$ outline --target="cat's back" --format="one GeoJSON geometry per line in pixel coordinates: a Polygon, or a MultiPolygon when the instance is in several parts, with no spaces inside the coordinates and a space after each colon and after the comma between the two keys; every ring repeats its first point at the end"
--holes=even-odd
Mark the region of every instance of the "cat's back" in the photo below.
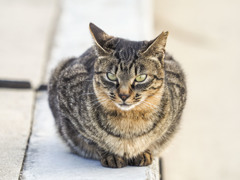
{"type": "Polygon", "coordinates": [[[96,59],[96,56],[94,52],[94,48],[92,47],[85,51],[80,57],[76,57],[68,58],[60,62],[53,72],[50,78],[50,82],[49,83],[50,89],[54,88],[54,86],[59,80],[59,78],[67,78],[71,76],[77,75],[77,74],[81,76],[82,75],[77,73],[83,73],[83,76],[87,71],[88,76],[89,76],[93,75],[93,71],[94,63],[96,59]]]}
{"type": "Polygon", "coordinates": [[[175,60],[174,59],[170,54],[166,53],[166,55],[164,61],[164,65],[166,76],[167,81],[169,85],[174,85],[172,84],[178,85],[183,88],[185,88],[186,87],[185,82],[185,76],[183,71],[179,63],[175,60]]]}
{"type": "Polygon", "coordinates": [[[65,94],[67,99],[68,98],[67,96],[71,96],[71,93],[77,88],[82,86],[83,87],[87,88],[89,84],[89,81],[91,81],[93,76],[94,70],[93,70],[96,57],[93,46],[86,51],[79,57],[75,57],[69,58],[60,62],[53,72],[50,78],[49,85],[48,83],[49,99],[49,103],[51,109],[52,109],[54,117],[56,118],[58,110],[59,110],[59,92],[61,92],[61,94],[65,94]],[[62,92],[65,91],[64,93],[62,92]]]}
{"type": "Polygon", "coordinates": [[[60,62],[54,71],[51,78],[50,77],[50,81],[55,80],[55,78],[59,78],[59,76],[64,72],[67,73],[72,73],[67,71],[78,71],[78,69],[81,71],[86,71],[90,74],[89,75],[93,73],[93,68],[96,57],[93,46],[83,53],[80,57],[76,57],[68,58],[60,62]]]}
{"type": "Polygon", "coordinates": [[[167,87],[169,91],[171,102],[172,100],[172,108],[174,112],[176,119],[180,119],[181,114],[186,102],[186,98],[187,92],[186,86],[185,75],[180,65],[172,56],[167,53],[166,54],[164,64],[165,74],[167,87]]]}

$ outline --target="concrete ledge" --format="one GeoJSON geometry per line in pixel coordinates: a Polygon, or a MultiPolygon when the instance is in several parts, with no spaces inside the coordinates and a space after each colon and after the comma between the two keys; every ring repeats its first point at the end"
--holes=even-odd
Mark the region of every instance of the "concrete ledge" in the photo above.
{"type": "Polygon", "coordinates": [[[34,93],[30,90],[18,90],[0,89],[0,97],[1,101],[0,106],[0,163],[0,180],[18,179],[25,153],[25,148],[26,148],[29,135],[32,117],[32,113],[34,102],[34,93]]]}
{"type": "MultiPolygon", "coordinates": [[[[149,0],[124,0],[120,1],[116,0],[95,0],[89,1],[67,0],[62,1],[62,12],[56,34],[45,81],[47,82],[52,69],[64,58],[72,56],[79,56],[88,48],[93,44],[91,36],[88,28],[89,22],[93,22],[97,25],[105,30],[109,34],[134,40],[142,40],[146,38],[150,38],[150,33],[152,29],[150,16],[151,12],[148,12],[151,6],[149,0]],[[143,13],[145,7],[147,12],[143,13]]],[[[54,126],[54,122],[48,105],[46,92],[38,94],[34,119],[33,131],[31,137],[23,172],[23,179],[95,179],[114,180],[120,179],[143,180],[147,179],[155,180],[159,179],[159,162],[156,158],[152,165],[147,167],[127,167],[120,169],[103,168],[99,161],[85,159],[70,153],[68,149],[56,134],[56,130],[54,126]]]]}
{"type": "Polygon", "coordinates": [[[31,127],[33,108],[34,108],[35,92],[30,89],[32,84],[34,88],[37,87],[42,79],[42,75],[47,55],[49,32],[50,32],[52,20],[55,13],[57,0],[36,0],[32,1],[26,0],[13,0],[9,1],[0,1],[0,82],[0,154],[0,180],[7,180],[18,179],[23,162],[31,127]],[[27,90],[18,90],[20,89],[29,89],[27,90]],[[5,89],[9,87],[13,89],[5,89]]]}
{"type": "Polygon", "coordinates": [[[99,161],[86,159],[82,158],[77,155],[70,153],[69,149],[65,145],[57,135],[53,117],[52,116],[48,105],[47,98],[47,93],[43,92],[38,94],[37,101],[34,118],[33,130],[25,163],[23,174],[23,179],[46,180],[55,179],[72,179],[70,180],[79,179],[86,179],[119,180],[123,179],[140,180],[150,179],[153,180],[159,180],[159,172],[158,159],[155,159],[152,165],[148,167],[127,167],[120,169],[116,169],[106,168],[102,167],[99,161]]]}

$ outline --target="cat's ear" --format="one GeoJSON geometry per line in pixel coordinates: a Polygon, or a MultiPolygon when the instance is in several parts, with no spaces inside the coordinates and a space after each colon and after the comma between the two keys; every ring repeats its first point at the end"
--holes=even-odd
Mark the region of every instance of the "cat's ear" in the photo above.
{"type": "Polygon", "coordinates": [[[164,32],[162,32],[158,37],[151,41],[149,43],[147,47],[141,54],[146,57],[158,58],[162,63],[163,63],[165,51],[165,48],[168,35],[168,31],[164,32]]]}
{"type": "Polygon", "coordinates": [[[113,38],[113,36],[111,36],[106,33],[101,29],[94,24],[92,23],[90,23],[89,26],[90,31],[93,38],[95,42],[98,53],[102,55],[107,54],[111,53],[110,52],[110,49],[105,46],[107,42],[113,38]]]}

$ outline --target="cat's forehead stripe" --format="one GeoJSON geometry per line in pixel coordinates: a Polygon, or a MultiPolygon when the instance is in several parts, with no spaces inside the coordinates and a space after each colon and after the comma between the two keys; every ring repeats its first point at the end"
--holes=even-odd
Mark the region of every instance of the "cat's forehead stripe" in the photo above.
{"type": "Polygon", "coordinates": [[[140,41],[140,42],[131,41],[120,39],[119,43],[117,45],[115,50],[115,54],[114,54],[116,58],[121,60],[122,61],[130,61],[134,60],[138,58],[138,51],[142,49],[145,44],[144,43],[140,41]]]}
{"type": "Polygon", "coordinates": [[[118,69],[116,70],[123,71],[125,73],[130,74],[135,67],[135,61],[127,62],[121,61],[123,62],[120,62],[116,68],[118,69]]]}
{"type": "Polygon", "coordinates": [[[118,58],[122,61],[131,61],[137,58],[137,55],[135,50],[131,47],[126,47],[128,48],[124,48],[117,52],[116,54],[117,58],[118,58]]]}

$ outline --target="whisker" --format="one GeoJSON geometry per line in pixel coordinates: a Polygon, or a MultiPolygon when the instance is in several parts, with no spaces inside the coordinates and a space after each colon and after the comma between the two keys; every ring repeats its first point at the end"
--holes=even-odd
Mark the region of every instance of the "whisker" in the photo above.
{"type": "Polygon", "coordinates": [[[151,109],[155,109],[153,107],[149,105],[145,102],[143,102],[144,105],[151,109]]]}
{"type": "Polygon", "coordinates": [[[155,106],[153,107],[158,107],[158,106],[149,102],[145,101],[147,103],[150,105],[155,106]]]}
{"type": "MultiPolygon", "coordinates": [[[[141,106],[141,104],[140,104],[135,107],[141,110],[145,110],[147,110],[143,108],[145,107],[141,106]]],[[[142,104],[144,104],[143,102],[142,104]]]]}
{"type": "Polygon", "coordinates": [[[142,101],[145,105],[154,110],[158,108],[157,106],[151,103],[147,102],[145,101],[146,100],[142,101]]]}
{"type": "Polygon", "coordinates": [[[88,102],[90,103],[98,101],[105,99],[106,98],[95,98],[92,100],[88,102]]]}
{"type": "Polygon", "coordinates": [[[100,98],[98,97],[96,98],[92,101],[89,102],[99,101],[98,102],[103,100],[107,100],[107,98],[101,97],[100,98]]]}
{"type": "Polygon", "coordinates": [[[146,110],[146,105],[148,109],[147,110],[154,110],[153,107],[148,106],[147,104],[143,103],[143,104],[145,107],[143,108],[142,106],[141,110],[147,111],[146,110]]]}
{"type": "MultiPolygon", "coordinates": [[[[97,108],[101,105],[108,101],[108,99],[107,99],[97,102],[100,104],[94,108],[97,108]]],[[[97,104],[96,102],[95,106],[97,104]]]]}
{"type": "Polygon", "coordinates": [[[90,101],[90,103],[97,102],[107,99],[105,98],[95,98],[94,100],[90,101]]]}

